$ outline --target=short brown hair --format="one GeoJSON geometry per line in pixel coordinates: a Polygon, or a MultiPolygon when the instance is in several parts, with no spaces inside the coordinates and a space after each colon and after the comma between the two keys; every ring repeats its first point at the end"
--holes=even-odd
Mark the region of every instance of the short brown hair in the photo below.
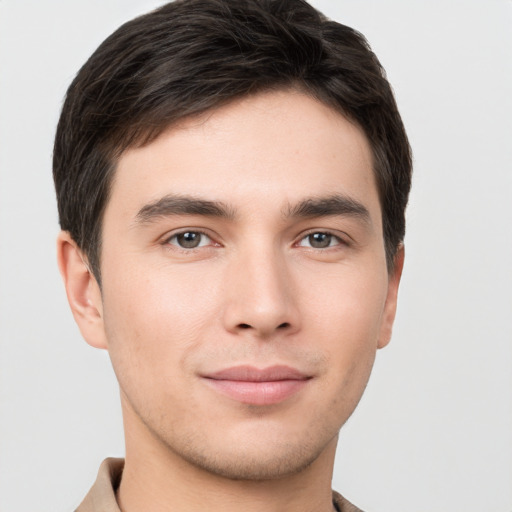
{"type": "Polygon", "coordinates": [[[80,70],[68,90],[57,129],[54,151],[53,169],[61,228],[67,230],[87,257],[91,268],[99,283],[102,219],[118,157],[128,148],[149,143],[176,121],[217,107],[241,97],[272,89],[295,88],[307,93],[338,111],[361,127],[369,140],[374,158],[374,168],[383,216],[383,228],[388,268],[392,268],[394,256],[405,234],[405,212],[411,181],[412,162],[409,143],[393,94],[382,67],[363,36],[353,29],[328,19],[303,0],[177,0],[123,25],[103,42],[80,70]]]}

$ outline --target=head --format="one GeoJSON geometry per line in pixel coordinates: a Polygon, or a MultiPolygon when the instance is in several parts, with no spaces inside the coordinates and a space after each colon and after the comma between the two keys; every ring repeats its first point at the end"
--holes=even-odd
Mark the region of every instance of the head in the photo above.
{"type": "Polygon", "coordinates": [[[362,129],[371,147],[375,177],[381,202],[385,249],[389,269],[405,234],[405,212],[411,179],[411,155],[405,131],[385,72],[363,36],[355,30],[329,20],[302,0],[273,1],[269,0],[178,0],[123,25],[102,44],[81,69],[69,88],[56,134],[53,166],[61,228],[69,233],[85,255],[96,278],[101,279],[102,220],[119,157],[127,148],[147,145],[166,129],[183,119],[209,111],[235,100],[269,90],[295,89],[313,97],[342,114],[362,129]]]}
{"type": "Polygon", "coordinates": [[[229,478],[271,479],[308,467],[332,446],[338,430],[356,406],[369,377],[376,349],[389,342],[403,257],[404,215],[411,178],[411,152],[385,73],[361,34],[328,20],[302,0],[178,0],[124,25],[104,42],[81,69],[68,91],[56,135],[54,172],[62,231],[59,244],[60,263],[73,312],[88,343],[108,349],[120,384],[125,421],[140,439],[154,439],[185,460],[229,478]]]}

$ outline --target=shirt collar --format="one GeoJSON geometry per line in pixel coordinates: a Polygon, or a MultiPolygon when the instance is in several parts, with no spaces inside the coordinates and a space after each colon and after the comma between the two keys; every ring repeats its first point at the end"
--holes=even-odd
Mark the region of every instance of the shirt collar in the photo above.
{"type": "MultiPolygon", "coordinates": [[[[124,465],[124,459],[120,458],[106,458],[100,466],[98,473],[97,478],[91,489],[75,512],[121,512],[117,503],[115,494],[120,482],[124,465]]],[[[333,492],[333,503],[338,512],[363,512],[353,505],[336,492],[333,492]]]]}

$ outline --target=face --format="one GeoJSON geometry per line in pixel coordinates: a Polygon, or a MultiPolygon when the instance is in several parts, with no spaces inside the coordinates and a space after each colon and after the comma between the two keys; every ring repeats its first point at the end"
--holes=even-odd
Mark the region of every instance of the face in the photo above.
{"type": "Polygon", "coordinates": [[[145,147],[129,150],[121,156],[104,218],[101,264],[103,290],[97,295],[98,327],[85,333],[90,344],[107,347],[120,384],[127,432],[143,437],[146,433],[182,460],[219,475],[251,479],[274,478],[297,472],[321,457],[332,456],[338,432],[355,407],[367,383],[377,348],[388,343],[394,311],[400,269],[387,273],[379,200],[372,168],[371,150],[362,131],[330,108],[297,91],[264,93],[229,105],[176,126],[145,147]]]}

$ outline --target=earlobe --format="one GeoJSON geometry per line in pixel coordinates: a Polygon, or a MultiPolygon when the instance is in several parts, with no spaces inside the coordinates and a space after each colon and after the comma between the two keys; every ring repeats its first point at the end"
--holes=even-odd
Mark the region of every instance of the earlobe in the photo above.
{"type": "Polygon", "coordinates": [[[93,347],[106,349],[107,345],[103,321],[103,311],[101,293],[98,283],[87,265],[85,257],[68,232],[62,230],[57,239],[57,256],[59,269],[63,279],[69,304],[76,322],[85,340],[93,347]]]}
{"type": "Polygon", "coordinates": [[[405,251],[403,244],[402,243],[397,251],[394,260],[394,266],[392,270],[389,274],[388,287],[386,300],[384,308],[383,317],[377,348],[383,348],[390,342],[391,338],[393,325],[396,313],[398,291],[404,263],[405,251]]]}

